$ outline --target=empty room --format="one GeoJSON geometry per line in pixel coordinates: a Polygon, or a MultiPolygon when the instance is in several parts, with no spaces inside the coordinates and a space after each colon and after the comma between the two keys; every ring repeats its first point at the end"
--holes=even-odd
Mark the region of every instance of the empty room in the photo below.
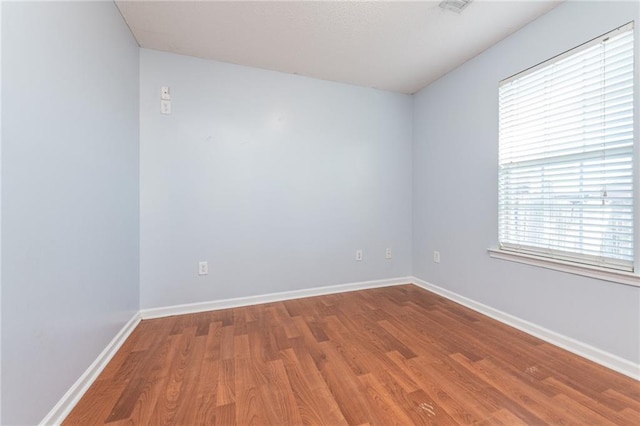
{"type": "Polygon", "coordinates": [[[5,425],[560,425],[640,425],[640,2],[571,0],[317,1],[4,1],[0,1],[0,424],[5,425]]]}

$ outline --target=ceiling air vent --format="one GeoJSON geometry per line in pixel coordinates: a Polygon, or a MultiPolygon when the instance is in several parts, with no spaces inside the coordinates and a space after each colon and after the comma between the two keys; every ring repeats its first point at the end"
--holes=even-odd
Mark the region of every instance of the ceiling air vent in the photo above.
{"type": "Polygon", "coordinates": [[[460,13],[470,4],[472,0],[444,0],[439,3],[439,7],[448,10],[458,13],[460,13]]]}

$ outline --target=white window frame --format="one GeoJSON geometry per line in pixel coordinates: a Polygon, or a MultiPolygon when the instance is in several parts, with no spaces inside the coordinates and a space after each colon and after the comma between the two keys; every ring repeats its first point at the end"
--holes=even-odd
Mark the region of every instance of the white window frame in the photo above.
{"type": "Polygon", "coordinates": [[[637,81],[640,44],[635,36],[634,22],[631,22],[579,46],[504,80],[509,81],[548,65],[552,62],[556,62],[567,56],[575,54],[595,44],[600,43],[604,39],[623,31],[628,31],[630,27],[634,34],[634,67],[633,74],[635,82],[633,92],[634,119],[633,174],[633,245],[634,255],[632,271],[618,270],[591,264],[584,264],[561,256],[555,257],[525,251],[520,251],[499,247],[489,249],[489,255],[494,258],[512,261],[600,279],[640,287],[640,276],[639,272],[640,258],[639,248],[640,244],[639,232],[640,226],[639,212],[640,208],[639,198],[640,188],[639,180],[640,176],[638,136],[640,128],[639,123],[639,101],[638,97],[639,85],[637,81]]]}

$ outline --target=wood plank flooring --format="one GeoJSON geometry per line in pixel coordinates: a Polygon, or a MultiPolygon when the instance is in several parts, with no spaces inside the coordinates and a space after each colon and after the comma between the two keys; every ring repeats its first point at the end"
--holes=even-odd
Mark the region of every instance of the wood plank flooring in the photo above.
{"type": "Polygon", "coordinates": [[[458,424],[513,425],[523,424],[640,425],[640,382],[602,367],[415,286],[405,285],[143,321],[66,419],[65,425],[164,425],[365,425],[458,424]]]}

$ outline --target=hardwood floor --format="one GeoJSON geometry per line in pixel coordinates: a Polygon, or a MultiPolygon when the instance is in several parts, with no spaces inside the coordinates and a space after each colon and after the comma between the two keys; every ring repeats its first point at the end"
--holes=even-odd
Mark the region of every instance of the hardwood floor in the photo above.
{"type": "Polygon", "coordinates": [[[519,424],[640,425],[640,383],[412,285],[405,285],[195,314],[143,321],[67,418],[65,425],[109,424],[178,425],[287,425],[320,424],[330,425],[457,424],[514,425],[519,424]]]}

